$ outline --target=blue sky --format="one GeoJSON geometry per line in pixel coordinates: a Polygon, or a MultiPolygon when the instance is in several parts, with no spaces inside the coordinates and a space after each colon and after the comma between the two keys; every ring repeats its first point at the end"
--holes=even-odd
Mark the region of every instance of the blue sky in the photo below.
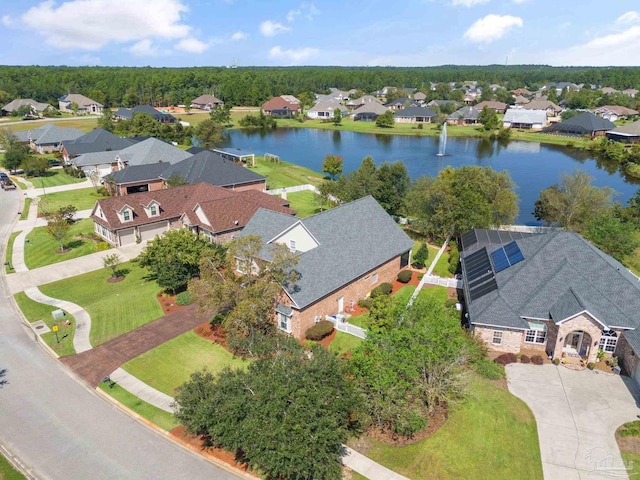
{"type": "Polygon", "coordinates": [[[327,0],[305,1],[271,0],[1,0],[0,5],[0,40],[3,52],[0,62],[13,65],[94,65],[155,66],[256,65],[428,66],[448,64],[503,64],[506,60],[510,64],[590,65],[640,65],[640,3],[636,0],[615,0],[607,2],[591,0],[402,0],[394,2],[375,0],[327,0]]]}

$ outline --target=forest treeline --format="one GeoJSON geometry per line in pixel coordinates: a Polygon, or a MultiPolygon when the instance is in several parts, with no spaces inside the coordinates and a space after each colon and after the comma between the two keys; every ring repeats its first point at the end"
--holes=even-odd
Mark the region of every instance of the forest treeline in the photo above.
{"type": "Polygon", "coordinates": [[[372,92],[386,86],[409,87],[427,90],[430,83],[476,81],[485,84],[498,83],[510,90],[521,87],[536,89],[545,83],[561,81],[612,87],[617,89],[640,88],[640,67],[554,67],[538,65],[490,66],[460,66],[450,65],[434,67],[242,67],[238,68],[210,67],[171,68],[127,67],[9,66],[0,66],[0,99],[9,101],[15,98],[30,98],[57,106],[57,98],[68,93],[81,93],[109,107],[148,104],[159,106],[183,104],[205,93],[213,94],[233,105],[259,105],[271,97],[284,94],[300,94],[304,92],[325,92],[331,87],[372,92]]]}

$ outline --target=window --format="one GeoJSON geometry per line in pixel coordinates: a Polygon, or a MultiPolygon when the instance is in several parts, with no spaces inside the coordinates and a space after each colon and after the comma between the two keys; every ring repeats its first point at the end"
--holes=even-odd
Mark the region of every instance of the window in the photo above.
{"type": "Polygon", "coordinates": [[[278,325],[280,329],[288,333],[291,333],[291,317],[280,313],[278,315],[278,325]]]}
{"type": "Polygon", "coordinates": [[[502,343],[503,331],[501,330],[495,330],[493,331],[492,344],[499,345],[502,343]]]}
{"type": "Polygon", "coordinates": [[[378,282],[378,274],[376,273],[374,273],[372,277],[372,284],[374,284],[378,282]]]}
{"type": "Polygon", "coordinates": [[[127,209],[122,212],[123,222],[126,222],[131,221],[131,212],[129,209],[127,209]]]}
{"type": "Polygon", "coordinates": [[[525,343],[529,343],[544,344],[546,340],[546,334],[547,326],[542,322],[529,322],[529,329],[525,333],[525,343]]]}
{"type": "Polygon", "coordinates": [[[158,215],[157,205],[153,204],[149,207],[149,212],[150,216],[154,216],[158,215]]]}
{"type": "Polygon", "coordinates": [[[295,240],[291,239],[289,242],[289,248],[290,252],[295,253],[296,251],[296,244],[295,240]]]}
{"type": "Polygon", "coordinates": [[[617,342],[617,336],[616,332],[610,330],[608,331],[604,331],[600,340],[599,347],[602,350],[608,353],[614,353],[616,348],[617,342]]]}

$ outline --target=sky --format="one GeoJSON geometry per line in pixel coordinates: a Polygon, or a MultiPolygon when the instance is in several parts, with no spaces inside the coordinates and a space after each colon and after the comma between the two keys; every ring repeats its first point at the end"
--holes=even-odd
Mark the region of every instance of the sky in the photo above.
{"type": "Polygon", "coordinates": [[[193,66],[276,66],[309,65],[366,66],[411,66],[513,64],[527,64],[609,66],[640,66],[640,2],[636,0],[444,0],[402,0],[394,2],[377,0],[317,0],[313,1],[261,0],[0,0],[0,63],[7,65],[78,65],[184,67],[193,66]]]}

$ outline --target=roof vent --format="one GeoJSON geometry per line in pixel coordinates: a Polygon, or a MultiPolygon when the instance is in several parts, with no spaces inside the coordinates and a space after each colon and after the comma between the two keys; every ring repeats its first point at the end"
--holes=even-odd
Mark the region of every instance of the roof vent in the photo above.
{"type": "Polygon", "coordinates": [[[238,225],[239,223],[238,219],[237,221],[236,219],[234,222],[234,225],[238,225]]]}

